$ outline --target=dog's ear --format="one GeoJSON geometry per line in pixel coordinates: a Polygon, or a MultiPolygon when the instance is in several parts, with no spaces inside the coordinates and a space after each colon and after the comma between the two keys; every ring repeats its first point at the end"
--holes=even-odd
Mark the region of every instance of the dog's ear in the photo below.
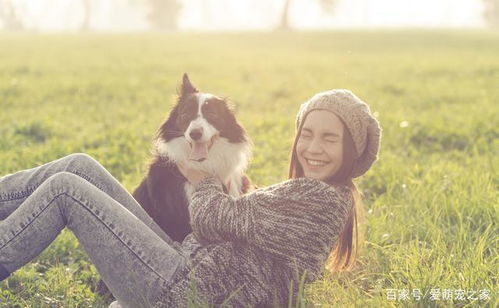
{"type": "Polygon", "coordinates": [[[180,97],[183,97],[192,93],[195,93],[199,91],[192,85],[192,84],[188,77],[187,73],[184,73],[182,80],[182,83],[180,97]]]}

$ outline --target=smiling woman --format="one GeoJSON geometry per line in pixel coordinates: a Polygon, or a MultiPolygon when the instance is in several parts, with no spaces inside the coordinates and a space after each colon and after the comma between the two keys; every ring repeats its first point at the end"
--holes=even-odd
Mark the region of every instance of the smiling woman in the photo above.
{"type": "Polygon", "coordinates": [[[323,180],[327,179],[331,174],[335,174],[342,165],[343,157],[343,144],[341,142],[344,130],[344,126],[340,118],[330,111],[326,110],[317,110],[309,113],[300,132],[296,146],[298,160],[303,169],[304,175],[307,177],[323,180]]]}
{"type": "Polygon", "coordinates": [[[378,122],[371,114],[369,106],[348,90],[331,90],[316,94],[301,106],[296,123],[297,131],[291,154],[289,174],[290,178],[308,177],[320,180],[334,186],[349,186],[354,202],[352,210],[337,244],[331,253],[329,267],[332,271],[352,268],[359,248],[358,219],[358,212],[362,210],[361,199],[357,188],[352,179],[358,177],[366,172],[377,158],[381,135],[381,130],[378,122]]]}

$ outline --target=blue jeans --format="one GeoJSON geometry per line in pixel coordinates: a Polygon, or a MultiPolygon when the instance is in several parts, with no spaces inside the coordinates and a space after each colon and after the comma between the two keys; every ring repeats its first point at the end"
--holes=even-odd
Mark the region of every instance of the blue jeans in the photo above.
{"type": "Polygon", "coordinates": [[[40,254],[57,236],[66,226],[72,231],[89,256],[105,283],[123,307],[146,307],[151,305],[170,278],[186,264],[188,255],[182,249],[180,244],[171,240],[149,216],[136,201],[105,168],[87,154],[73,154],[60,159],[32,169],[22,171],[0,178],[0,280],[4,279],[10,274],[40,254]]]}

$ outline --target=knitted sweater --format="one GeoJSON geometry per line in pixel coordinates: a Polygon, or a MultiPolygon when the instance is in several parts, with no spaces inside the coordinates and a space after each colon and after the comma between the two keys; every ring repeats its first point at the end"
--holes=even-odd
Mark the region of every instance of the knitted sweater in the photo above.
{"type": "Polygon", "coordinates": [[[295,296],[302,278],[305,283],[314,281],[323,269],[327,258],[346,222],[352,206],[350,190],[346,187],[334,187],[316,179],[298,178],[256,190],[237,199],[223,193],[222,185],[214,178],[209,177],[200,182],[195,188],[189,208],[193,232],[184,241],[183,246],[197,247],[192,253],[187,266],[176,274],[173,280],[168,283],[153,307],[186,307],[193,288],[196,293],[197,304],[207,304],[219,307],[224,301],[230,307],[253,307],[286,306],[291,287],[295,296]]]}

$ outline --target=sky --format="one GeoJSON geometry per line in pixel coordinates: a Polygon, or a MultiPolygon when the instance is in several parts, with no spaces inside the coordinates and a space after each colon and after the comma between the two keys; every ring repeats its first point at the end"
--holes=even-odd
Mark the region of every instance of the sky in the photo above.
{"type": "MultiPolygon", "coordinates": [[[[338,0],[333,13],[327,13],[323,11],[316,0],[291,0],[289,19],[291,26],[298,29],[351,28],[386,28],[409,27],[426,28],[483,27],[482,14],[483,6],[481,0],[338,0]]],[[[183,8],[180,15],[179,28],[183,30],[219,31],[228,30],[270,30],[278,25],[284,0],[182,0],[183,8]]],[[[21,13],[26,27],[30,29],[44,31],[75,31],[79,29],[83,16],[81,0],[13,0],[21,13]]],[[[148,10],[137,0],[91,0],[92,11],[91,26],[92,30],[113,31],[143,31],[148,29],[148,23],[144,17],[148,10]]]]}

